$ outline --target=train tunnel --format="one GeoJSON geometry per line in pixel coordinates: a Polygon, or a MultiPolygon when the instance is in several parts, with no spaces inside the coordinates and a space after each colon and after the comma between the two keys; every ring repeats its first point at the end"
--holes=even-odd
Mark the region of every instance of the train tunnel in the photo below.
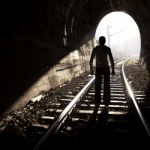
{"type": "Polygon", "coordinates": [[[94,45],[94,38],[97,27],[101,19],[106,15],[112,12],[119,11],[124,12],[131,16],[138,25],[141,37],[140,61],[150,72],[150,60],[149,62],[150,52],[149,50],[150,46],[149,42],[150,36],[150,32],[149,28],[150,24],[149,18],[150,10],[150,2],[147,0],[100,0],[83,0],[79,1],[75,0],[62,0],[64,1],[56,0],[27,0],[19,1],[15,0],[7,2],[9,1],[0,2],[1,11],[0,15],[1,17],[0,31],[1,65],[1,74],[0,113],[1,115],[6,112],[20,107],[26,103],[32,98],[43,92],[54,88],[60,85],[74,77],[89,69],[89,60],[90,52],[94,45]]]}

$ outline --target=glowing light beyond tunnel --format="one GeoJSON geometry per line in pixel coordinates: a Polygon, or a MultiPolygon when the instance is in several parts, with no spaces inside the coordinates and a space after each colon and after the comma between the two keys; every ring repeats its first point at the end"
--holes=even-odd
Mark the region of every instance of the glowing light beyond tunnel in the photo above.
{"type": "Polygon", "coordinates": [[[139,57],[141,46],[141,41],[139,29],[136,23],[131,16],[123,12],[112,12],[105,16],[100,22],[97,28],[95,36],[96,41],[98,41],[99,36],[103,35],[104,36],[106,37],[106,45],[110,46],[111,47],[114,58],[118,58],[127,57],[133,55],[138,55],[139,57]]]}

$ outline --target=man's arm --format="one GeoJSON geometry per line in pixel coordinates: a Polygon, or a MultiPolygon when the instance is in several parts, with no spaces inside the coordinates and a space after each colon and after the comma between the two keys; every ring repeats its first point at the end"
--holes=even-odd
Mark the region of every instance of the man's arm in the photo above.
{"type": "Polygon", "coordinates": [[[93,48],[93,50],[90,58],[90,74],[93,75],[93,60],[95,56],[95,52],[93,48]]]}
{"type": "Polygon", "coordinates": [[[115,75],[114,62],[113,55],[112,57],[111,49],[109,47],[108,54],[110,60],[112,71],[112,75],[115,75]]]}

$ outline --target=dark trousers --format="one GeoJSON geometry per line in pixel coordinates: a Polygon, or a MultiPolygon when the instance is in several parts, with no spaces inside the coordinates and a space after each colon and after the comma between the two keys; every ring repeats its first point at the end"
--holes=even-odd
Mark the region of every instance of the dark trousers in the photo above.
{"type": "Polygon", "coordinates": [[[103,100],[105,105],[108,105],[110,101],[110,68],[108,67],[98,67],[100,68],[96,68],[96,72],[95,85],[95,101],[97,106],[101,101],[101,93],[102,79],[104,80],[104,91],[103,100]]]}

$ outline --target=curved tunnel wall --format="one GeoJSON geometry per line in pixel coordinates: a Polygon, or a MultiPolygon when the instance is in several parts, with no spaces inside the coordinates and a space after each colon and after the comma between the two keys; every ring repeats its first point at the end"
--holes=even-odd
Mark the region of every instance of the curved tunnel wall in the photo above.
{"type": "MultiPolygon", "coordinates": [[[[30,98],[30,94],[33,96],[44,90],[44,85],[41,90],[37,90],[38,92],[33,93],[34,85],[38,85],[37,81],[40,79],[40,84],[45,83],[45,90],[49,89],[54,83],[49,84],[58,80],[57,84],[60,84],[60,78],[55,75],[54,69],[59,62],[71,52],[75,50],[79,52],[84,52],[85,58],[78,54],[80,60],[86,59],[88,63],[90,49],[92,48],[93,44],[92,40],[89,48],[89,41],[93,39],[99,21],[107,14],[113,11],[123,11],[128,13],[137,22],[141,35],[141,58],[149,70],[150,66],[149,60],[150,52],[150,46],[149,42],[150,36],[150,31],[149,29],[150,23],[149,19],[150,15],[150,2],[147,0],[144,1],[140,0],[128,0],[124,1],[118,0],[82,0],[84,1],[70,0],[63,1],[55,0],[34,0],[31,2],[30,0],[22,1],[15,0],[10,2],[6,1],[4,2],[0,2],[1,11],[0,16],[1,20],[0,29],[0,39],[1,57],[0,61],[1,69],[1,75],[0,110],[0,114],[2,114],[13,104],[19,99],[19,103],[24,103],[24,93],[27,93],[26,97],[30,98]],[[48,71],[49,69],[50,71],[47,79],[51,82],[45,80],[44,76],[48,71]],[[67,40],[67,45],[64,46],[64,36],[67,40]],[[53,80],[48,77],[53,76],[53,80]],[[88,45],[86,49],[83,46],[88,45]]],[[[85,67],[85,64],[74,70],[72,69],[70,76],[67,78],[73,77],[75,72],[81,67],[85,67]]],[[[69,59],[70,62],[73,61],[69,59]]]]}

